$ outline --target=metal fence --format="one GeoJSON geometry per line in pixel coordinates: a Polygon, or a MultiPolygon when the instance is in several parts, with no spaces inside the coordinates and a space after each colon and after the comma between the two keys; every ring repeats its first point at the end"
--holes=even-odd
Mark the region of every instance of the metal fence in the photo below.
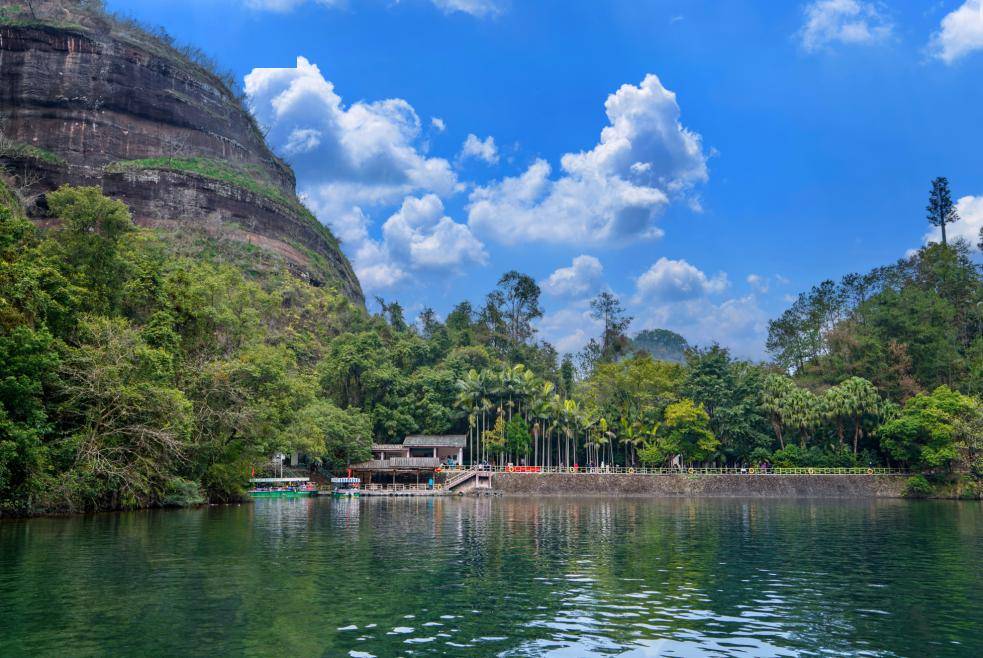
{"type": "Polygon", "coordinates": [[[572,466],[568,467],[490,466],[480,467],[474,466],[466,468],[452,468],[443,470],[448,476],[466,470],[477,470],[485,472],[523,474],[602,474],[655,475],[841,475],[904,475],[909,473],[903,469],[879,467],[705,467],[661,468],[612,466],[598,467],[572,466]]]}

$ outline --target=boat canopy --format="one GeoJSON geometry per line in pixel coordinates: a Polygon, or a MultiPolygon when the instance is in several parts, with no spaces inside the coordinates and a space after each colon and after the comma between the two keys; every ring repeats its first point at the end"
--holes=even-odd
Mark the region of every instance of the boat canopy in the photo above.
{"type": "Polygon", "coordinates": [[[359,484],[361,481],[361,479],[356,477],[335,477],[331,478],[331,484],[359,484]]]}
{"type": "Polygon", "coordinates": [[[262,483],[266,484],[271,483],[293,483],[308,482],[311,480],[306,477],[287,477],[283,478],[251,478],[250,483],[262,483]]]}

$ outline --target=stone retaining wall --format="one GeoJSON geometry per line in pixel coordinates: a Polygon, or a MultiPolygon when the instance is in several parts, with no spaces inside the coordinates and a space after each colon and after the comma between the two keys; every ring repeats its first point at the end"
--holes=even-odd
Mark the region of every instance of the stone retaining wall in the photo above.
{"type": "Polygon", "coordinates": [[[763,497],[786,498],[897,498],[901,496],[907,477],[902,475],[678,475],[600,474],[554,474],[496,473],[492,479],[493,490],[508,495],[579,495],[682,497],[763,497]]]}

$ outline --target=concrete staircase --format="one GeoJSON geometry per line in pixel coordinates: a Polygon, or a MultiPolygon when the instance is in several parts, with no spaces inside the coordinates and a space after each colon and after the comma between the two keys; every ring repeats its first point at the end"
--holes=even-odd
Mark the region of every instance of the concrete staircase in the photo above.
{"type": "Polygon", "coordinates": [[[457,472],[452,472],[448,474],[444,484],[445,491],[459,493],[471,491],[475,489],[491,489],[491,472],[472,468],[457,472]]]}

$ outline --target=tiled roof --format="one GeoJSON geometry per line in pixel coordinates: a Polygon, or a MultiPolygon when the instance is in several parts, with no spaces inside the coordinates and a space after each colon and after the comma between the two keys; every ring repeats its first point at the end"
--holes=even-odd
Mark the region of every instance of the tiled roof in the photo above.
{"type": "Polygon", "coordinates": [[[409,447],[441,447],[464,448],[466,445],[466,435],[415,435],[407,436],[404,440],[403,445],[409,447]]]}
{"type": "Polygon", "coordinates": [[[400,451],[404,449],[404,446],[401,444],[373,444],[371,449],[373,452],[382,451],[400,451]]]}

